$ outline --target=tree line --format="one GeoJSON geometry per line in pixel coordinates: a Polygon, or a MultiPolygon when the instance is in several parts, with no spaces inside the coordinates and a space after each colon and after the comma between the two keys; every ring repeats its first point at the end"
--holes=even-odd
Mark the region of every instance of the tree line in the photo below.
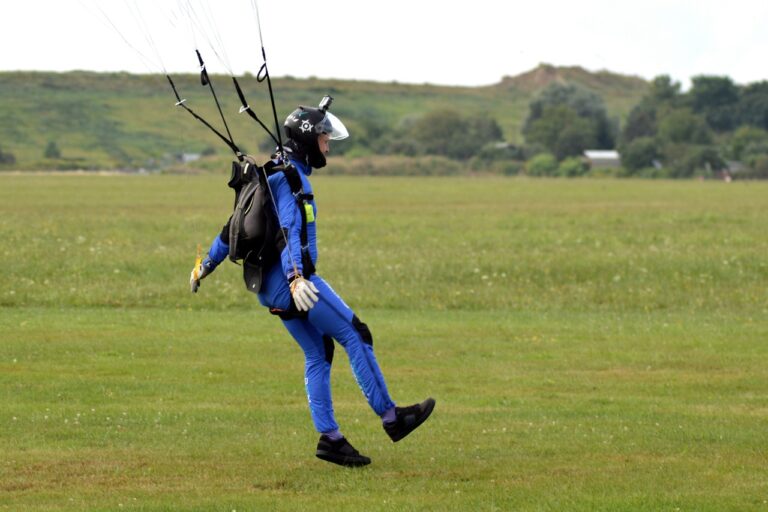
{"type": "Polygon", "coordinates": [[[585,149],[617,149],[621,156],[621,168],[612,172],[620,176],[683,178],[697,176],[714,177],[736,171],[739,178],[768,178],[768,80],[741,86],[725,76],[696,76],[687,92],[667,75],[661,75],[652,81],[645,96],[633,107],[624,123],[610,117],[602,98],[591,90],[572,83],[552,83],[531,101],[522,132],[526,143],[515,145],[506,142],[494,115],[465,114],[449,108],[432,111],[414,118],[405,118],[394,128],[381,125],[373,118],[357,119],[356,133],[363,133],[352,146],[338,146],[341,152],[353,156],[374,154],[419,156],[436,155],[462,161],[469,169],[488,169],[509,174],[579,176],[590,172],[588,164],[582,156],[585,149]]]}
{"type": "Polygon", "coordinates": [[[682,92],[680,84],[671,80],[669,76],[658,76],[652,83],[648,93],[631,112],[621,133],[618,146],[622,154],[622,164],[629,174],[660,174],[671,177],[687,177],[715,172],[727,172],[738,161],[743,167],[741,174],[746,177],[768,178],[768,80],[738,87],[729,77],[707,76],[693,77],[690,91],[682,92]]]}
{"type": "MultiPolygon", "coordinates": [[[[422,162],[403,172],[422,173],[427,161],[450,167],[450,174],[467,170],[513,175],[521,173],[536,176],[572,176],[606,174],[622,176],[663,177],[721,176],[732,172],[734,178],[768,178],[768,80],[739,86],[725,76],[695,76],[688,91],[665,74],[650,81],[645,94],[622,120],[610,114],[603,99],[596,91],[572,82],[554,82],[539,92],[527,105],[527,111],[520,113],[519,104],[492,97],[474,96],[471,102],[444,101],[450,106],[410,114],[398,119],[386,110],[390,104],[371,100],[361,101],[342,116],[354,137],[333,147],[333,153],[366,159],[347,158],[344,163],[375,159],[407,165],[409,159],[422,162]],[[621,156],[620,169],[591,169],[583,156],[584,149],[617,149],[621,156]],[[499,122],[506,127],[521,125],[522,142],[507,140],[499,122]]],[[[174,165],[175,160],[161,155],[179,153],[178,146],[170,153],[167,133],[146,131],[145,121],[121,129],[129,123],[108,118],[104,112],[67,114],[72,105],[93,105],[78,96],[61,95],[61,106],[51,110],[62,115],[58,125],[67,127],[67,132],[90,129],[84,137],[90,143],[76,149],[55,138],[61,131],[46,130],[47,143],[34,148],[37,164],[59,169],[94,168],[93,153],[106,154],[108,165],[131,167],[138,165],[161,169],[174,165]],[[94,141],[94,125],[99,139],[94,141]]],[[[0,168],[29,167],[33,155],[29,149],[18,158],[8,148],[7,140],[0,140],[0,168]]],[[[214,168],[231,155],[195,140],[200,147],[187,151],[204,157],[198,165],[214,168]]],[[[267,154],[274,150],[274,142],[266,136],[259,149],[267,154]]],[[[174,130],[172,141],[180,139],[174,130]]]]}

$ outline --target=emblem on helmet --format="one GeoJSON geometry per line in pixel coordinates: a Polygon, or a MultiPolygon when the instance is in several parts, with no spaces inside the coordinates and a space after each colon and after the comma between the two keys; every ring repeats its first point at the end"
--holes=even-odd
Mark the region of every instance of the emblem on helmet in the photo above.
{"type": "Polygon", "coordinates": [[[304,133],[311,132],[313,128],[314,125],[313,125],[307,121],[303,121],[299,127],[303,134],[304,133]]]}

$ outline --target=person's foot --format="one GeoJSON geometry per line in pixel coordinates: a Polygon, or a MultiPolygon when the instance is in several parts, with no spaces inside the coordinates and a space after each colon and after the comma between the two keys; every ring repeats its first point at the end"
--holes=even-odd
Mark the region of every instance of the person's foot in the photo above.
{"type": "Polygon", "coordinates": [[[317,446],[316,456],[323,460],[336,464],[349,467],[364,466],[371,463],[371,459],[361,454],[344,438],[335,441],[322,434],[317,446]]]}
{"type": "Polygon", "coordinates": [[[394,442],[401,440],[409,434],[425,421],[430,415],[435,405],[435,399],[429,398],[419,404],[417,404],[404,408],[396,407],[396,421],[384,423],[383,428],[392,440],[394,442]]]}

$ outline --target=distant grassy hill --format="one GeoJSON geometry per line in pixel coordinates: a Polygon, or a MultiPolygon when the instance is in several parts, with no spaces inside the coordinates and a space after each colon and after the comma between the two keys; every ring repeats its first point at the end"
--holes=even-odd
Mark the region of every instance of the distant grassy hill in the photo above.
{"type": "MultiPolygon", "coordinates": [[[[228,150],[210,132],[180,109],[174,107],[175,100],[164,76],[134,74],[81,72],[68,73],[26,72],[0,72],[0,151],[14,153],[19,169],[38,169],[53,166],[76,168],[106,168],[156,165],[176,153],[199,153],[209,148],[224,156],[228,150]],[[61,151],[61,158],[54,161],[44,159],[45,146],[53,140],[61,151]]],[[[522,142],[520,129],[528,112],[529,101],[552,81],[575,83],[595,91],[603,97],[611,115],[623,119],[646,90],[647,83],[641,79],[604,72],[592,73],[580,68],[564,68],[542,65],[517,77],[506,77],[498,84],[482,87],[457,87],[335,80],[279,78],[273,81],[281,118],[299,103],[315,105],[323,95],[329,93],[335,97],[334,110],[350,128],[352,144],[366,118],[393,129],[409,119],[429,111],[449,107],[468,113],[486,113],[496,119],[509,142],[522,142]]],[[[266,137],[246,115],[237,115],[239,104],[229,77],[212,76],[237,144],[253,152],[266,137]]],[[[191,107],[217,127],[221,124],[208,89],[200,86],[198,75],[174,75],[180,93],[191,107]]],[[[250,75],[240,80],[252,107],[271,126],[271,114],[266,86],[250,75]]]]}

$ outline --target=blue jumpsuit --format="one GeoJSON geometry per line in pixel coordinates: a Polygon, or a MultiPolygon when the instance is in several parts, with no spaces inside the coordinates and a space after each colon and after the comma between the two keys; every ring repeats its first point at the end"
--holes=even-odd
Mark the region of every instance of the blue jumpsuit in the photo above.
{"type": "MultiPolygon", "coordinates": [[[[319,300],[307,315],[282,320],[286,328],[303,350],[305,357],[305,384],[312,418],[317,431],[323,433],[338,431],[338,425],[335,420],[331,395],[330,376],[335,338],[347,352],[356,380],[372,409],[380,416],[395,406],[389,395],[384,378],[373,352],[373,340],[367,327],[319,275],[313,274],[309,278],[319,291],[319,300]]],[[[293,261],[301,274],[302,265],[300,233],[302,225],[301,213],[283,172],[269,176],[269,183],[276,205],[280,226],[286,231],[289,241],[281,254],[281,259],[264,271],[263,281],[258,296],[262,305],[274,309],[287,311],[293,303],[288,283],[294,272],[293,261]]],[[[307,216],[307,248],[313,263],[317,265],[316,225],[317,209],[313,198],[311,202],[312,214],[307,216]]],[[[216,265],[226,257],[229,247],[217,236],[209,252],[209,257],[216,265]]],[[[312,194],[312,188],[307,176],[311,174],[312,168],[302,162],[292,161],[299,171],[305,194],[312,194]]]]}

